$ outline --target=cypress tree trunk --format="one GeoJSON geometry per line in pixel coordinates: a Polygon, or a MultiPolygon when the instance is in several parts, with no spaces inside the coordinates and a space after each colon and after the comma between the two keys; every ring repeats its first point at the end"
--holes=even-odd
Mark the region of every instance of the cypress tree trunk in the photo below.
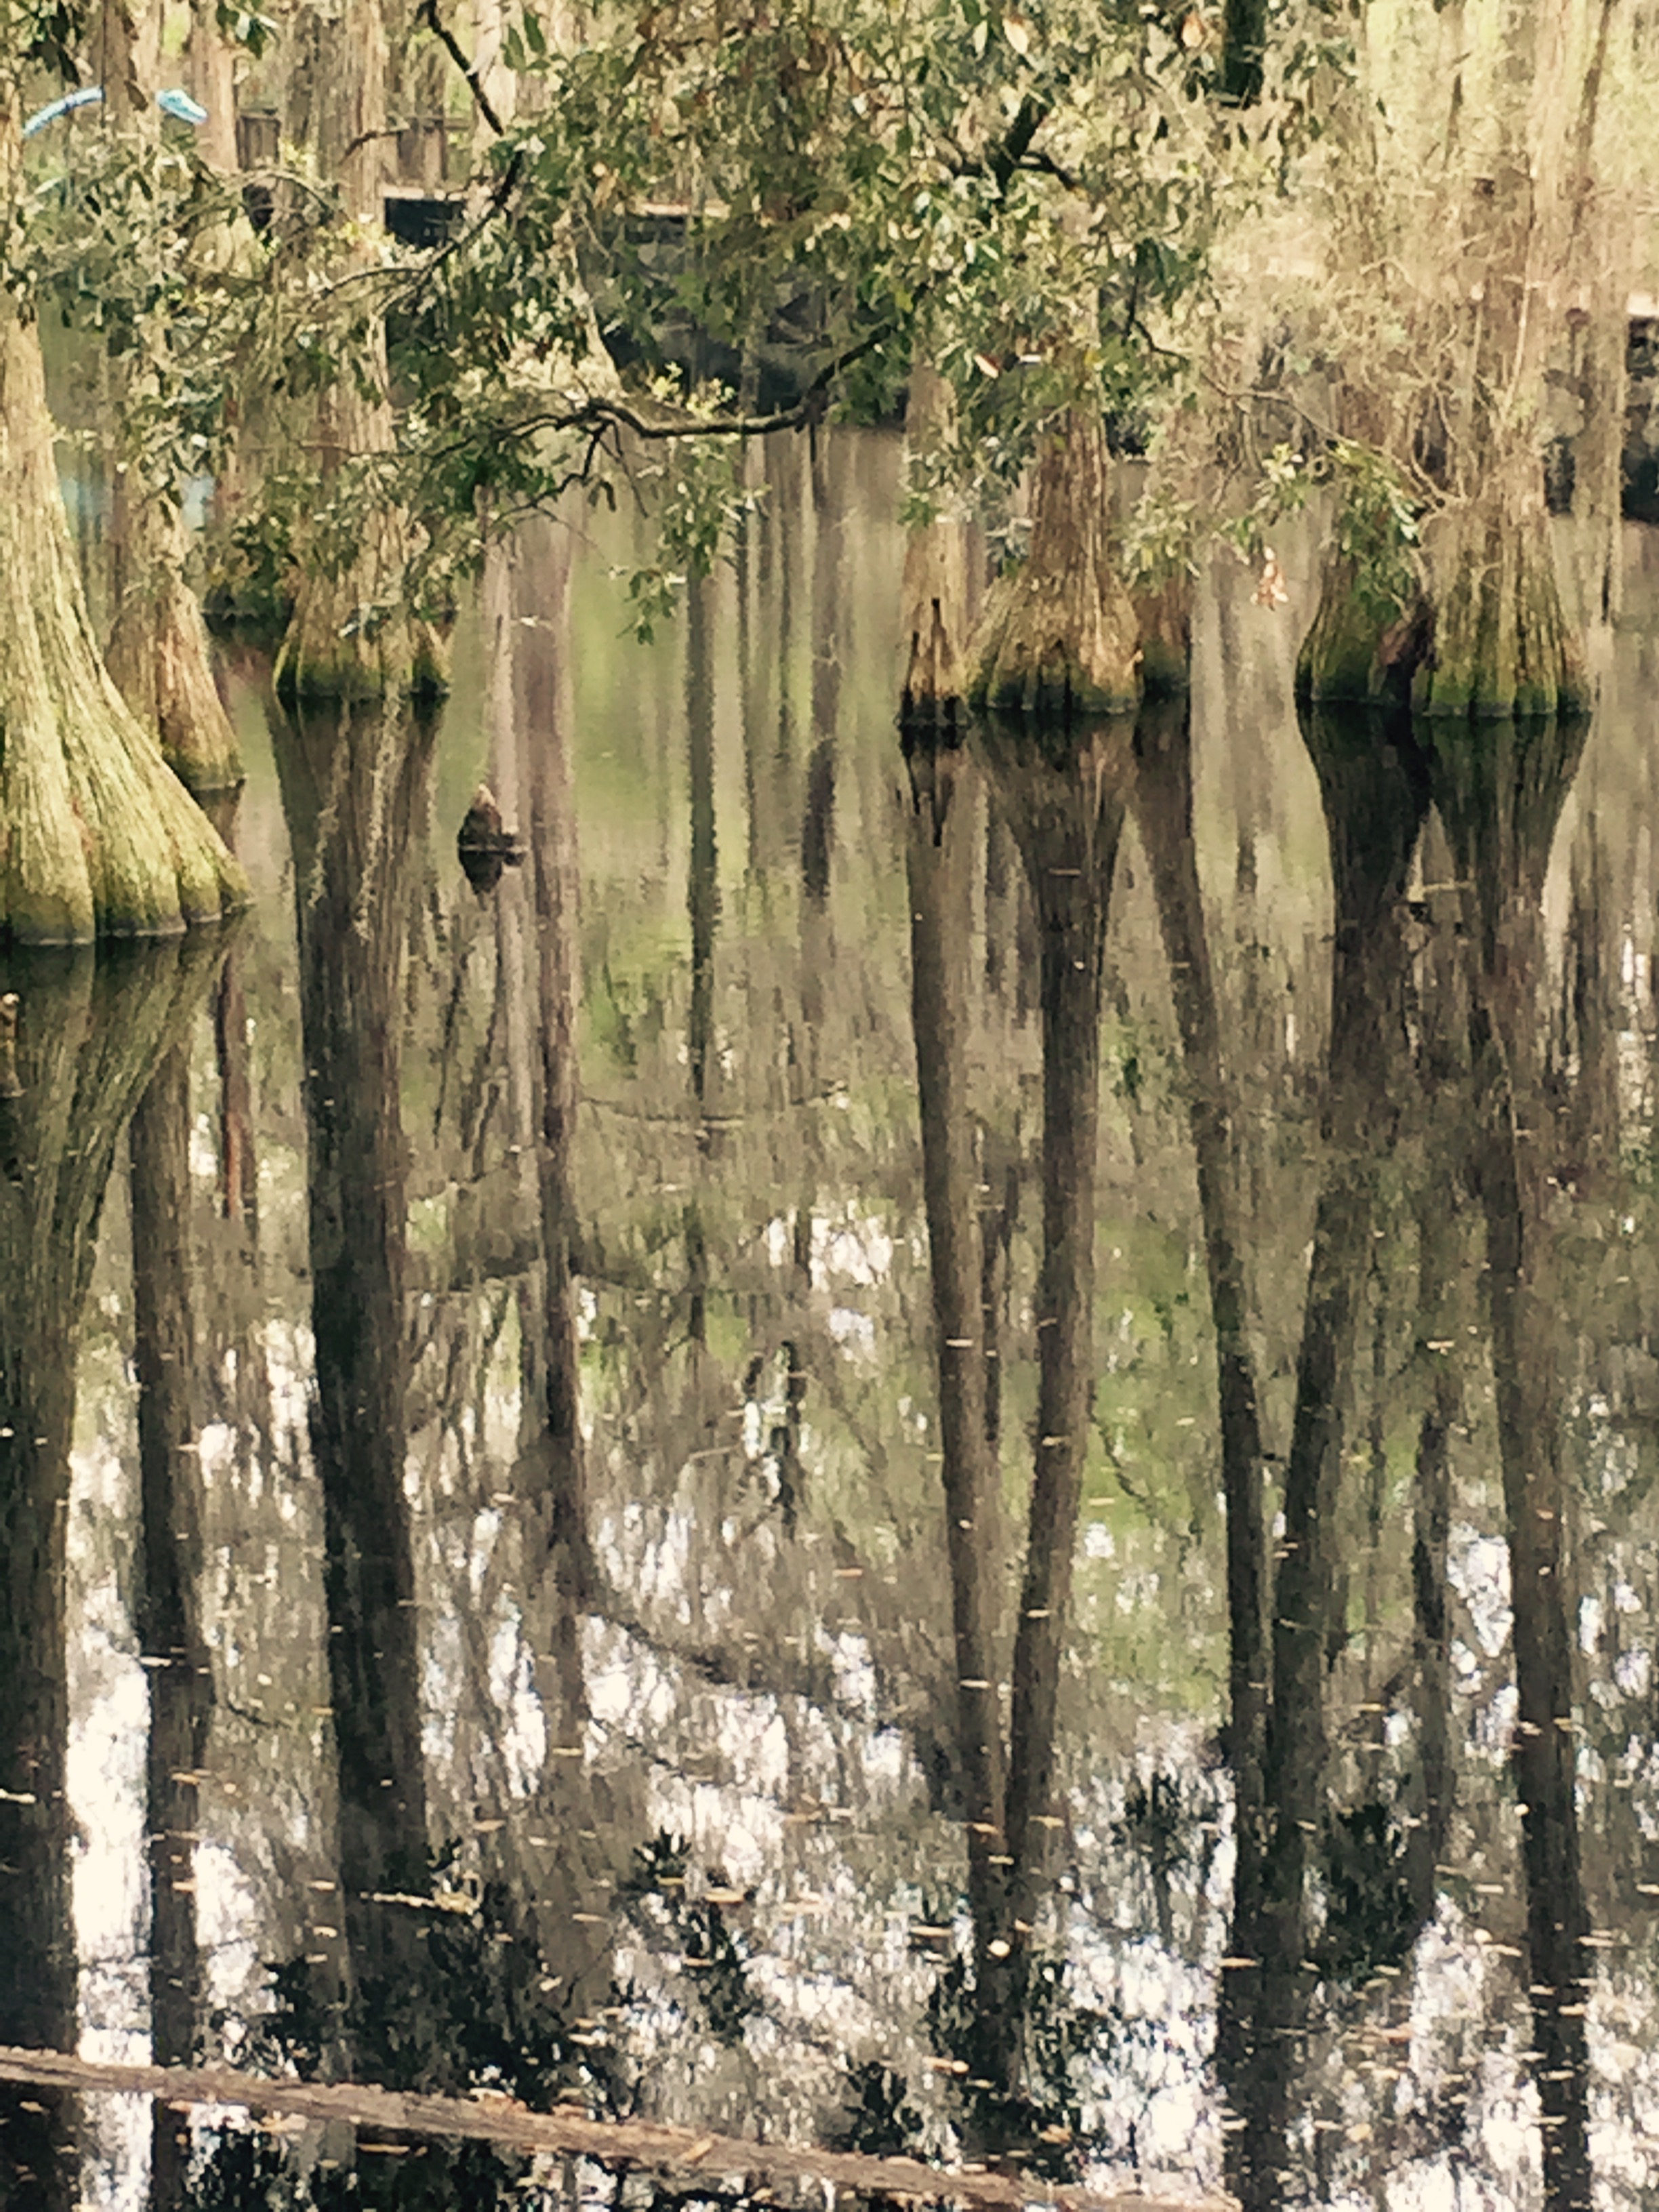
{"type": "Polygon", "coordinates": [[[107,653],[109,672],[136,715],[157,734],[166,762],[194,794],[204,796],[234,788],[244,777],[239,744],[211,673],[210,649],[199,599],[184,579],[189,538],[181,513],[152,494],[133,496],[118,478],[115,531],[120,580],[107,653]]]}
{"type": "MultiPolygon", "coordinates": [[[[198,794],[234,787],[242,777],[238,742],[213,680],[207,635],[198,600],[184,580],[190,540],[180,510],[135,477],[131,468],[115,472],[112,538],[115,556],[113,617],[106,657],[110,672],[137,716],[159,736],[164,757],[189,789],[198,794]]],[[[105,112],[112,126],[147,149],[159,141],[159,115],[155,102],[160,69],[160,10],[156,0],[103,0],[95,58],[106,89],[105,112]]],[[[145,372],[137,356],[112,357],[113,404],[119,415],[137,400],[145,372]]]]}
{"type": "MultiPolygon", "coordinates": [[[[0,293],[0,560],[7,586],[0,603],[0,933],[34,942],[82,942],[97,934],[161,934],[218,917],[246,900],[242,873],[112,683],[92,636],[56,476],[38,334],[9,291],[0,293]]],[[[0,202],[9,202],[19,182],[20,122],[16,87],[0,82],[0,202]]]]}
{"type": "MultiPolygon", "coordinates": [[[[370,480],[360,501],[360,526],[349,542],[300,546],[302,570],[293,614],[276,662],[275,683],[282,698],[357,702],[443,689],[442,663],[435,638],[406,608],[404,586],[410,539],[408,520],[370,480]]],[[[308,58],[307,94],[323,174],[338,179],[347,219],[367,234],[353,252],[356,267],[372,266],[372,237],[381,229],[386,160],[386,42],[381,0],[345,0],[337,21],[322,27],[308,58]]],[[[325,500],[350,462],[392,453],[394,441],[384,324],[372,313],[355,340],[353,358],[319,403],[314,434],[325,500]]]]}
{"type": "Polygon", "coordinates": [[[1266,1589],[1267,1576],[1259,1403],[1249,1330],[1242,1195],[1234,1140],[1234,1087],[1223,1056],[1220,1015],[1200,892],[1193,821],[1190,710],[1182,703],[1145,707],[1136,730],[1137,775],[1133,808],[1150,867],[1181,1039],[1217,1350],[1218,1425],[1225,1510],[1230,1659],[1228,1746],[1239,1825],[1261,1820],[1259,1789],[1266,1739],[1268,1683],[1266,1589]]]}
{"type": "Polygon", "coordinates": [[[544,1430],[550,1460],[545,1492],[545,1547],[566,1624],[594,1596],[599,1577],[591,1539],[586,1445],[581,1429],[576,1275],[580,1256],[573,1158],[579,1096],[577,1018],[580,997],[579,872],[572,752],[570,574],[574,536],[563,524],[538,519],[521,530],[520,612],[536,610],[537,623],[519,632],[517,698],[530,814],[540,1073],[538,1163],[545,1297],[543,1328],[544,1430]]]}
{"type": "Polygon", "coordinates": [[[1583,744],[1584,724],[1500,725],[1479,748],[1450,734],[1435,748],[1433,794],[1454,848],[1459,875],[1475,884],[1480,920],[1468,1025],[1476,1134],[1473,1161],[1485,1219],[1496,1422],[1507,1525],[1518,1714],[1510,1758],[1522,1823],[1530,1991],[1547,2202],[1572,2212],[1590,2204],[1589,2061],[1584,2004],[1591,1961],[1577,1796],[1577,1735],[1571,1689],[1577,1601],[1566,1539],[1569,1482],[1563,1451],[1565,1340],[1553,1287],[1557,1273],[1548,1192],[1555,1129],[1542,1052],[1543,890],[1553,837],[1583,744]]]}
{"type": "Polygon", "coordinates": [[[1115,563],[1110,539],[1110,462],[1104,427],[1097,414],[1074,408],[1043,447],[1037,463],[1029,556],[1022,567],[995,586],[969,653],[969,699],[977,708],[1061,724],[1077,718],[1132,712],[1141,692],[1141,656],[1134,611],[1115,563]]]}
{"type": "Polygon", "coordinates": [[[1434,618],[1432,647],[1413,680],[1413,704],[1433,715],[1530,716],[1587,708],[1591,697],[1581,643],[1566,622],[1559,586],[1538,453],[1530,438],[1507,453],[1492,455],[1471,497],[1437,518],[1425,539],[1434,618]]]}
{"type": "Polygon", "coordinates": [[[1018,845],[1039,928],[1042,1055],[1042,1258],[1036,1296],[1039,1382],[1025,1557],[1012,1661],[1005,1828],[1011,1916],[1002,1935],[1012,1948],[1001,1978],[988,1991],[1000,2087],[1017,2091],[1031,1935],[1045,1881],[1046,1843],[1054,1785],[1061,1664],[1069,1620],[1073,1561],[1093,1395],[1094,1257],[1099,1095],[1099,1033],[1106,923],[1133,764],[1129,725],[1036,743],[1009,724],[988,726],[983,736],[994,791],[1018,845]]]}
{"type": "MultiPolygon", "coordinates": [[[[141,1505],[140,1563],[134,1624],[147,1669],[150,1710],[146,1763],[146,1820],[150,1877],[149,1966],[151,2057],[157,2064],[188,2065],[196,2058],[204,1995],[197,1918],[194,1844],[198,1827],[198,1774],[207,1739],[212,1696],[210,1660],[201,1621],[199,1584],[203,1565],[198,1448],[198,1391],[192,1280],[189,1039],[184,1037],[166,1052],[133,1114],[130,1133],[135,1370],[137,1375],[141,1505]]],[[[191,2136],[180,2116],[158,2100],[152,2107],[150,2212],[173,2212],[186,2201],[191,2136]]]]}
{"type": "MultiPolygon", "coordinates": [[[[968,617],[967,526],[958,519],[942,516],[912,529],[907,538],[902,588],[902,635],[905,641],[906,662],[900,716],[903,724],[954,723],[961,705],[963,686],[962,663],[968,617]]],[[[947,434],[954,412],[951,389],[927,363],[913,363],[905,422],[906,442],[914,452],[925,450],[947,434]]]]}
{"type": "Polygon", "coordinates": [[[1538,415],[1549,357],[1565,327],[1569,287],[1581,265],[1598,266],[1605,241],[1591,235],[1594,152],[1610,14],[1607,0],[1573,0],[1547,12],[1510,0],[1502,20],[1491,89],[1499,155],[1465,177],[1467,198],[1448,200],[1444,226],[1418,243],[1425,275],[1405,315],[1412,340],[1392,366],[1413,400],[1376,443],[1402,466],[1432,477],[1437,489],[1419,563],[1427,623],[1379,611],[1350,560],[1334,555],[1298,670],[1298,689],[1312,700],[1393,698],[1409,672],[1411,703],[1425,714],[1461,718],[1571,713],[1591,698],[1582,645],[1565,612],[1546,507],[1538,415]],[[1579,18],[1600,8],[1587,42],[1579,18]]]}
{"type": "Polygon", "coordinates": [[[1217,2026],[1218,2070],[1242,2124],[1227,2137],[1227,2183],[1247,2212],[1277,2212],[1289,2166],[1292,2093],[1312,1976],[1306,1966],[1308,1873],[1329,1814],[1324,1675],[1336,1580],[1335,1522],[1340,1479],[1340,1415],[1353,1359],[1359,1310],[1371,1264],[1378,1146],[1386,1146],[1396,1041],[1404,1042],[1406,962],[1399,908],[1427,799],[1416,758],[1395,748],[1381,718],[1325,710],[1304,718],[1304,734],[1319,776],[1329,840],[1335,906],[1330,1037],[1323,1129],[1327,1161],[1318,1198],[1298,1358],[1293,1433],[1283,1486],[1284,1540],[1272,1601],[1272,1692],[1261,1777],[1243,1746],[1231,1966],[1224,1969],[1217,2026]],[[1261,1815],[1255,1826],[1241,1816],[1258,1806],[1261,1815]]]}

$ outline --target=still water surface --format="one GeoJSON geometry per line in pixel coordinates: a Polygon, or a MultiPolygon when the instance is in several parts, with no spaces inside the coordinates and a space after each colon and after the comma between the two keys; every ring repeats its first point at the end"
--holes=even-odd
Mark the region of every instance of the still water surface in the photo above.
{"type": "MultiPolygon", "coordinates": [[[[994,729],[953,747],[899,744],[896,448],[852,436],[769,457],[773,489],[739,556],[650,649],[622,636],[625,525],[527,538],[464,629],[443,719],[283,717],[253,655],[227,661],[251,772],[234,830],[260,896],[244,927],[210,944],[0,960],[22,1004],[15,1097],[0,1097],[0,2042],[466,2093],[1171,2193],[1405,2208],[1659,2204],[1659,1550],[1653,713],[1659,554],[1636,528],[1595,725],[1484,732],[1478,749],[1294,709],[1288,677],[1314,590],[1313,556],[1285,555],[1293,604],[1269,611],[1229,562],[1204,586],[1192,702],[1036,752],[994,729]],[[477,891],[458,866],[455,831],[482,775],[529,851],[477,891]]],[[[4,2090],[0,2203],[46,2208],[708,2203],[742,2186],[422,2143],[4,2090]]]]}

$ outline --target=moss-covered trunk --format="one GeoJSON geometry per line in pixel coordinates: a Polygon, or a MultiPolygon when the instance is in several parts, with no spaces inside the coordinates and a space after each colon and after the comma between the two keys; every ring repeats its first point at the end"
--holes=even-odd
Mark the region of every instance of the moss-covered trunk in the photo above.
{"type": "MultiPolygon", "coordinates": [[[[82,942],[97,934],[162,934],[218,917],[246,899],[241,872],[109,678],[92,635],[58,483],[38,334],[9,291],[0,295],[0,554],[7,588],[0,603],[0,933],[34,942],[82,942]]],[[[19,126],[16,92],[0,83],[0,201],[9,198],[18,176],[19,126]]]]}
{"type": "Polygon", "coordinates": [[[1589,681],[1581,643],[1566,620],[1558,580],[1538,454],[1528,440],[1524,447],[1495,460],[1469,498],[1435,518],[1425,542],[1434,617],[1432,643],[1413,682],[1413,704],[1431,715],[1528,716],[1577,710],[1589,704],[1589,681]]]}
{"type": "Polygon", "coordinates": [[[189,538],[180,511],[152,492],[132,497],[118,494],[118,592],[107,651],[109,672],[136,715],[157,734],[166,762],[194,794],[204,795],[234,788],[243,774],[238,740],[213,678],[209,641],[199,600],[185,577],[189,538]]]}
{"type": "Polygon", "coordinates": [[[1103,423],[1097,414],[1078,407],[1045,442],[1036,465],[1029,558],[995,586],[969,652],[969,698],[975,707],[1056,723],[1134,710],[1141,693],[1141,656],[1134,611],[1115,562],[1111,538],[1111,465],[1103,423]]]}
{"type": "MultiPolygon", "coordinates": [[[[1425,620],[1389,602],[1401,550],[1385,507],[1371,506],[1384,527],[1374,538],[1360,500],[1327,568],[1320,607],[1298,665],[1299,690],[1315,701],[1397,697],[1409,675],[1412,704],[1426,714],[1459,718],[1569,713],[1589,703],[1583,647],[1565,611],[1546,507],[1540,412],[1550,359],[1565,326],[1571,286],[1601,256],[1589,219],[1596,125],[1607,44],[1607,9],[1588,46],[1574,27],[1579,7],[1540,11],[1506,0],[1493,85],[1491,141],[1427,228],[1398,250],[1418,258],[1418,277],[1399,314],[1408,336],[1392,364],[1391,420],[1383,435],[1365,439],[1386,453],[1429,512],[1418,568],[1425,620]]],[[[1366,239],[1366,261],[1389,267],[1386,249],[1366,239]]],[[[1389,383],[1373,369],[1374,399],[1389,383]]]]}

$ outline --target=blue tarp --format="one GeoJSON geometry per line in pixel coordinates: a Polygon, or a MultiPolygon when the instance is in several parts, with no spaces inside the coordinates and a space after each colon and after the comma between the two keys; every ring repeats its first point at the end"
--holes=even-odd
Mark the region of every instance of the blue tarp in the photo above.
{"type": "MultiPolygon", "coordinates": [[[[32,114],[22,125],[22,137],[31,137],[51,123],[79,108],[102,102],[104,96],[102,87],[87,87],[68,93],[32,114]]],[[[174,88],[157,91],[156,104],[166,114],[178,120],[199,126],[208,119],[208,111],[181,88],[174,88]]]]}

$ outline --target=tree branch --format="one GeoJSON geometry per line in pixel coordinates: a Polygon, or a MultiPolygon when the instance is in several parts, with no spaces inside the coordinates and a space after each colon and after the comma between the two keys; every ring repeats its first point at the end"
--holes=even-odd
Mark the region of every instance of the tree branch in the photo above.
{"type": "Polygon", "coordinates": [[[484,89],[477,69],[469,62],[453,34],[439,18],[436,0],[422,0],[418,20],[424,22],[442,44],[467,82],[480,115],[496,137],[503,135],[504,126],[484,89]]]}

